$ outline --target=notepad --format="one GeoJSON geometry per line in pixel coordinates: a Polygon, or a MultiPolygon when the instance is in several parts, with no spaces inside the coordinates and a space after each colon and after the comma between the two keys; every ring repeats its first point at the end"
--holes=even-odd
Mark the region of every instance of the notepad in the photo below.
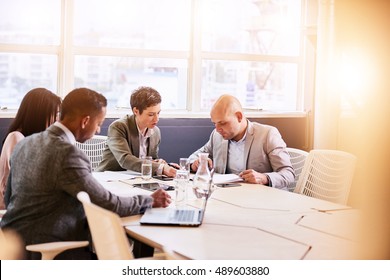
{"type": "Polygon", "coordinates": [[[216,184],[223,184],[225,183],[240,182],[244,180],[236,174],[221,174],[215,173],[213,177],[213,183],[216,184]]]}
{"type": "Polygon", "coordinates": [[[135,178],[136,176],[133,174],[126,173],[118,171],[105,171],[103,172],[92,172],[93,177],[99,181],[102,182],[113,182],[123,180],[127,180],[135,178]]]}

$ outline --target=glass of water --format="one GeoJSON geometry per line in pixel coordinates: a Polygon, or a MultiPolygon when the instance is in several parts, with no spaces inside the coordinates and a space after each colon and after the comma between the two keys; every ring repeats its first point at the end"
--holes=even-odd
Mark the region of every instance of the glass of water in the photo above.
{"type": "Polygon", "coordinates": [[[146,156],[142,158],[141,175],[142,179],[145,180],[150,180],[152,176],[152,157],[150,156],[146,156]]]}
{"type": "Polygon", "coordinates": [[[179,165],[181,170],[184,170],[188,172],[189,174],[190,172],[190,164],[188,158],[180,158],[179,161],[179,165]]]}

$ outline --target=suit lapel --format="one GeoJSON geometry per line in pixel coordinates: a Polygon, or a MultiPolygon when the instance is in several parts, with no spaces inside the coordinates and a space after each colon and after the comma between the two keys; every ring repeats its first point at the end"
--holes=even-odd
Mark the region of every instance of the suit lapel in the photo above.
{"type": "Polygon", "coordinates": [[[246,164],[246,169],[248,165],[248,158],[250,149],[254,139],[254,130],[252,125],[250,121],[248,121],[248,125],[247,134],[245,142],[244,153],[244,161],[246,164]]]}
{"type": "Polygon", "coordinates": [[[222,160],[218,168],[222,170],[217,170],[218,173],[225,174],[227,167],[228,150],[228,146],[229,142],[228,140],[223,140],[221,144],[221,148],[220,152],[222,156],[221,158],[222,160]]]}
{"type": "Polygon", "coordinates": [[[135,119],[135,115],[131,115],[133,116],[128,117],[128,125],[130,134],[128,138],[130,140],[128,144],[131,145],[131,150],[133,151],[133,155],[137,157],[139,157],[139,145],[140,147],[139,138],[139,133],[136,124],[135,119]]]}

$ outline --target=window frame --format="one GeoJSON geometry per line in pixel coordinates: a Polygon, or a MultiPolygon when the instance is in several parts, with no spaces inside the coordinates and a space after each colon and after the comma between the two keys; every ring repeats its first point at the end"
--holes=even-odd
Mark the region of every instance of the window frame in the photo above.
{"type": "MultiPolygon", "coordinates": [[[[316,36],[316,28],[306,20],[316,7],[315,0],[302,0],[301,23],[300,50],[298,56],[263,55],[213,52],[202,51],[201,42],[200,1],[191,0],[191,24],[190,49],[186,51],[180,51],[114,48],[81,47],[73,45],[73,16],[74,0],[61,0],[61,19],[60,46],[32,45],[0,44],[0,52],[43,54],[57,55],[58,61],[57,92],[62,98],[73,89],[75,56],[79,55],[96,56],[131,57],[165,58],[186,59],[188,63],[188,80],[186,98],[186,110],[163,110],[161,116],[174,117],[209,117],[209,113],[201,110],[201,95],[196,93],[201,92],[202,70],[202,59],[216,60],[271,62],[285,62],[298,64],[297,99],[296,110],[291,112],[279,111],[268,111],[246,110],[248,117],[266,117],[273,116],[296,117],[306,116],[306,112],[312,111],[313,104],[315,73],[307,69],[314,69],[315,55],[307,50],[307,36],[316,36]]],[[[119,108],[108,112],[106,117],[118,117],[128,113],[130,109],[119,108]]],[[[4,116],[5,110],[0,110],[0,115],[4,116]]]]}

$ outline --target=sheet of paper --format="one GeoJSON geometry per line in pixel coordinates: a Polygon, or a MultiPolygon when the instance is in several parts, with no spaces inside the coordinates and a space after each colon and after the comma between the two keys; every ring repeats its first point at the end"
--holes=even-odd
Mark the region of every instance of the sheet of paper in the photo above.
{"type": "Polygon", "coordinates": [[[131,174],[127,172],[113,171],[106,171],[102,172],[93,172],[93,176],[99,181],[104,182],[111,182],[115,181],[132,179],[136,177],[136,175],[135,174],[131,174]]]}
{"type": "Polygon", "coordinates": [[[243,181],[243,179],[237,175],[235,174],[219,174],[215,173],[213,177],[213,183],[216,184],[228,183],[237,182],[243,181]]]}

